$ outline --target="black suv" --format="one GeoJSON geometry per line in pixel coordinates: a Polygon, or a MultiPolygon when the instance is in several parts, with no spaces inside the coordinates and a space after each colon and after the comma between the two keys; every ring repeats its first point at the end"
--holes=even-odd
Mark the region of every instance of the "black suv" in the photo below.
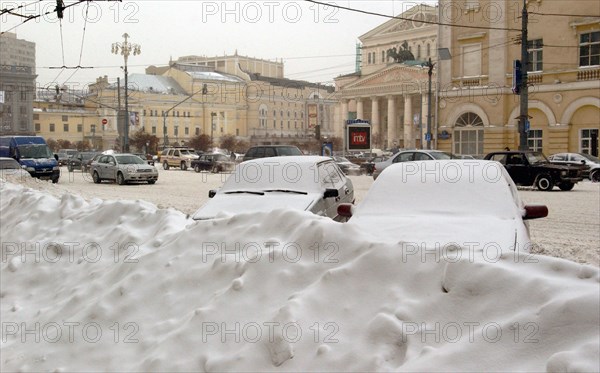
{"type": "Polygon", "coordinates": [[[290,145],[261,145],[252,147],[246,152],[243,158],[243,161],[259,158],[271,157],[280,156],[292,156],[303,155],[302,151],[298,147],[290,145]]]}
{"type": "Polygon", "coordinates": [[[502,163],[515,183],[522,186],[536,186],[539,190],[550,191],[556,184],[562,191],[568,191],[572,189],[576,183],[582,180],[583,167],[579,166],[561,165],[551,163],[541,152],[531,151],[503,151],[490,153],[485,156],[485,160],[493,160],[502,163]]]}

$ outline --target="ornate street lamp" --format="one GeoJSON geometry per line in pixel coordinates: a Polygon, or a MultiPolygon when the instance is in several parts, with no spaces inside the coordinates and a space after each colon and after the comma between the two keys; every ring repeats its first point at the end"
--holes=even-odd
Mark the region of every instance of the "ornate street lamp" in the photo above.
{"type": "Polygon", "coordinates": [[[128,74],[127,65],[128,57],[132,52],[134,56],[141,54],[141,49],[140,45],[131,43],[128,40],[129,36],[126,32],[124,35],[123,33],[124,42],[120,43],[113,43],[111,50],[113,54],[119,54],[123,55],[124,59],[125,88],[125,123],[123,136],[122,149],[125,152],[129,152],[129,123],[128,98],[128,74]]]}

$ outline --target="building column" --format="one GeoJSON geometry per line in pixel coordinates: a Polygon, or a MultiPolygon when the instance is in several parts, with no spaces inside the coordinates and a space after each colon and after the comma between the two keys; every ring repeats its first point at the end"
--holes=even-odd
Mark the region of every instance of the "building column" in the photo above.
{"type": "Polygon", "coordinates": [[[357,119],[365,119],[364,116],[364,103],[363,98],[358,98],[356,99],[357,113],[357,119]]]}
{"type": "Polygon", "coordinates": [[[372,97],[371,100],[371,131],[372,129],[371,137],[375,134],[380,134],[381,136],[380,120],[379,109],[379,99],[376,97],[372,97]]]}
{"type": "Polygon", "coordinates": [[[387,97],[388,104],[387,108],[388,120],[387,127],[388,125],[387,132],[387,147],[390,148],[392,147],[394,142],[397,142],[396,119],[396,105],[395,96],[391,95],[387,97]]]}
{"type": "Polygon", "coordinates": [[[408,95],[404,95],[404,148],[414,148],[415,146],[413,126],[412,109],[412,96],[407,94],[408,95]]]}
{"type": "Polygon", "coordinates": [[[426,149],[426,145],[425,136],[427,124],[428,104],[428,100],[427,93],[421,93],[420,98],[421,96],[421,130],[419,135],[420,137],[421,145],[421,149],[426,149]]]}
{"type": "Polygon", "coordinates": [[[348,101],[349,100],[345,99],[341,101],[341,116],[344,126],[348,117],[348,101]]]}

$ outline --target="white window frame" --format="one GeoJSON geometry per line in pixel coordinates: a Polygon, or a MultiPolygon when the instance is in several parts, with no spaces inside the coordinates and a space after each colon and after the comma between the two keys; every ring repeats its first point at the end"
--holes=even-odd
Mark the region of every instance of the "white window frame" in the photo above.
{"type": "Polygon", "coordinates": [[[528,134],[527,141],[529,149],[533,151],[542,151],[543,149],[543,130],[541,129],[531,129],[528,134]]]}

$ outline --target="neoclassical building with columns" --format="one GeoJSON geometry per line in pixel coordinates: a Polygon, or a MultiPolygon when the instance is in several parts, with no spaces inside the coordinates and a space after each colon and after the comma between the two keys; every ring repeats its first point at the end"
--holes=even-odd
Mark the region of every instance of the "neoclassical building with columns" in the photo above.
{"type": "MultiPolygon", "coordinates": [[[[429,79],[428,69],[422,66],[430,57],[435,64],[437,57],[437,25],[419,21],[437,22],[438,8],[419,4],[400,14],[397,19],[392,19],[359,37],[362,46],[360,71],[335,78],[336,89],[339,95],[341,120],[356,119],[368,120],[372,126],[372,142],[374,148],[391,148],[395,146],[406,148],[420,147],[426,128],[428,108],[427,104],[429,79]],[[410,51],[415,59],[398,63],[387,52],[393,49],[410,51]]],[[[436,97],[432,93],[432,106],[436,97]]],[[[432,109],[432,123],[434,113],[432,109]]]]}

